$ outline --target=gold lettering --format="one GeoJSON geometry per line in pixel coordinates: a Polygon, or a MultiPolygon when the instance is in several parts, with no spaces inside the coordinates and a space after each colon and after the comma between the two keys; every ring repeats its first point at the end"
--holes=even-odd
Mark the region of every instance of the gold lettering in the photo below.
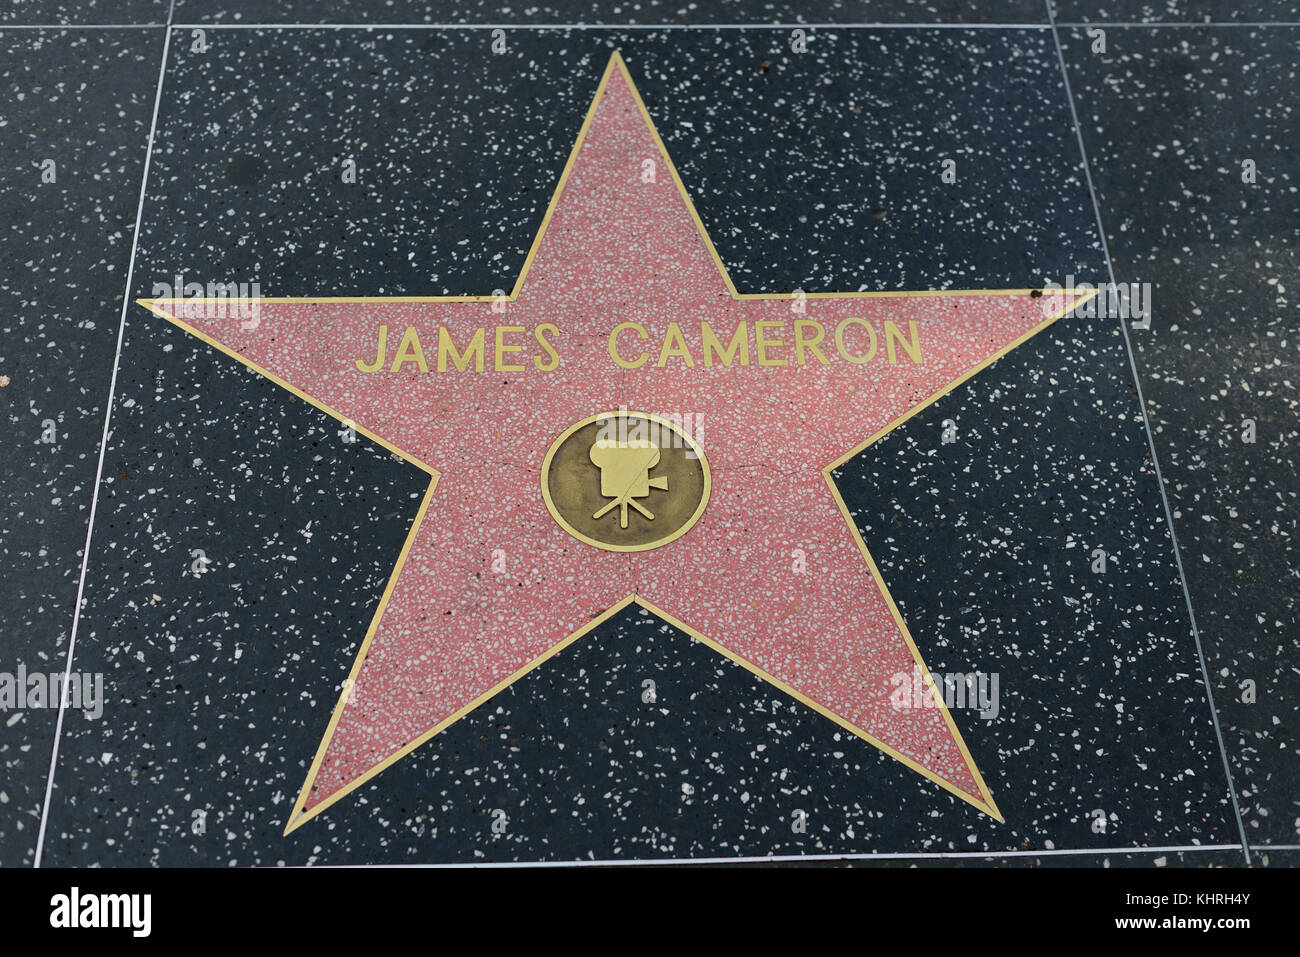
{"type": "Polygon", "coordinates": [[[863,319],[856,317],[847,317],[837,325],[834,336],[837,350],[844,359],[855,364],[862,364],[870,361],[876,353],[878,344],[876,334],[869,324],[863,319]],[[849,324],[856,324],[865,329],[870,337],[870,348],[865,355],[855,356],[848,351],[844,339],[844,333],[849,324]]]}
{"type": "Polygon", "coordinates": [[[701,326],[704,363],[705,367],[712,367],[715,353],[724,366],[730,367],[738,351],[741,366],[749,366],[748,329],[746,320],[739,322],[725,350],[708,322],[702,320],[701,326]]]}
{"type": "Polygon", "coordinates": [[[784,328],[784,321],[757,321],[755,325],[755,342],[759,366],[788,366],[788,361],[784,359],[769,358],[766,354],[766,348],[778,348],[783,346],[783,341],[779,339],[767,339],[764,334],[766,329],[784,328]]]}
{"type": "Polygon", "coordinates": [[[534,329],[534,336],[537,342],[546,352],[549,358],[545,361],[539,356],[533,356],[533,362],[538,371],[549,372],[557,368],[560,363],[559,354],[543,333],[558,334],[559,330],[556,326],[550,323],[545,323],[534,329]]]}
{"type": "Polygon", "coordinates": [[[825,335],[825,330],[820,323],[814,320],[796,319],[794,323],[796,354],[798,363],[801,367],[806,364],[804,352],[805,348],[811,351],[821,364],[828,365],[828,360],[819,346],[825,335]],[[806,326],[816,330],[816,337],[809,340],[804,340],[803,333],[806,326]]]}
{"type": "Polygon", "coordinates": [[[449,333],[445,327],[440,325],[437,368],[440,373],[447,370],[447,360],[449,356],[459,372],[466,372],[472,356],[475,362],[475,371],[480,372],[484,371],[485,333],[482,327],[477,328],[463,354],[458,353],[449,333]]]}
{"type": "Polygon", "coordinates": [[[915,364],[921,364],[921,347],[919,339],[919,332],[915,321],[909,321],[911,344],[904,340],[902,332],[894,322],[885,320],[884,325],[888,363],[897,364],[897,358],[895,348],[895,339],[902,347],[915,364]]]}
{"type": "Polygon", "coordinates": [[[611,331],[608,342],[608,350],[610,356],[616,364],[627,369],[637,369],[648,360],[648,352],[643,351],[636,360],[630,361],[622,358],[617,347],[617,338],[620,332],[626,329],[634,330],[643,341],[649,339],[649,334],[641,324],[634,322],[626,322],[618,325],[611,331]]]}
{"type": "Polygon", "coordinates": [[[524,372],[524,366],[505,363],[505,353],[515,354],[521,353],[524,347],[520,345],[506,344],[504,340],[506,333],[522,333],[528,331],[522,326],[498,326],[495,330],[494,340],[495,350],[495,370],[499,372],[524,372]]]}
{"type": "Polygon", "coordinates": [[[400,372],[403,364],[407,362],[415,362],[420,372],[428,373],[429,369],[420,341],[416,327],[408,326],[405,331],[390,369],[391,372],[400,372]]]}
{"type": "Polygon", "coordinates": [[[656,366],[661,368],[666,366],[669,356],[677,356],[683,358],[687,367],[694,367],[694,362],[684,339],[680,326],[675,322],[670,322],[662,346],[656,366]]]}
{"type": "Polygon", "coordinates": [[[355,366],[360,371],[368,373],[376,372],[383,366],[386,356],[386,347],[388,328],[384,323],[379,328],[377,355],[373,363],[367,364],[359,359],[355,360],[355,366]]]}

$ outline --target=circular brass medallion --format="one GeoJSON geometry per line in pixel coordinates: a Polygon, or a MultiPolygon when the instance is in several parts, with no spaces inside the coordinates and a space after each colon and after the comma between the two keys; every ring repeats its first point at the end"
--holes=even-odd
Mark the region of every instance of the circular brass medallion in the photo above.
{"type": "Polygon", "coordinates": [[[546,506],[559,525],[580,541],[601,549],[623,552],[648,550],[667,544],[684,535],[699,519],[709,500],[711,481],[708,465],[701,447],[678,424],[648,413],[620,411],[591,416],[570,426],[552,444],[541,466],[541,487],[546,506]]]}

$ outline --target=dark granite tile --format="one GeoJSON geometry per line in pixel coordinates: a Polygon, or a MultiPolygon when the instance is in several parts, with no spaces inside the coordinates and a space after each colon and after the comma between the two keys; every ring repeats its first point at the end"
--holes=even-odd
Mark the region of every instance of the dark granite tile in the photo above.
{"type": "MultiPolygon", "coordinates": [[[[0,321],[0,400],[10,447],[0,463],[0,514],[4,515],[0,547],[0,607],[5,610],[0,672],[62,673],[77,590],[163,38],[160,32],[133,31],[0,31],[0,82],[3,86],[0,126],[4,172],[0,182],[0,294],[9,305],[0,321]]],[[[20,864],[32,860],[57,714],[56,706],[6,710],[0,728],[0,865],[20,864]]]]}
{"type": "MultiPolygon", "coordinates": [[[[910,869],[962,868],[1037,869],[1082,869],[1243,868],[1245,862],[1240,848],[1205,848],[1192,850],[1154,850],[1139,852],[1044,854],[1010,854],[996,855],[966,854],[942,856],[904,857],[860,857],[835,860],[773,861],[763,866],[788,867],[910,869]]],[[[741,865],[719,864],[706,866],[728,867],[741,865]]]]}
{"type": "Polygon", "coordinates": [[[136,273],[141,296],[176,271],[206,270],[203,280],[259,281],[263,295],[466,294],[512,287],[611,51],[620,48],[737,286],[746,291],[1023,287],[1100,261],[1050,31],[819,31],[806,54],[789,54],[783,31],[672,32],[522,31],[502,57],[456,31],[292,31],[212,32],[205,54],[174,43],[150,199],[136,273]],[[359,164],[356,186],[341,183],[341,163],[351,157],[359,164]],[[958,161],[958,184],[942,182],[942,160],[958,161]]]}
{"type": "Polygon", "coordinates": [[[1093,56],[1080,32],[1064,34],[1065,49],[1118,280],[1154,283],[1152,329],[1133,332],[1132,338],[1217,702],[1250,842],[1293,843],[1300,837],[1300,773],[1295,734],[1300,715],[1300,680],[1294,663],[1300,650],[1300,560],[1296,539],[1300,363],[1296,288],[1300,287],[1300,163],[1292,147],[1300,131],[1295,94],[1297,29],[1113,30],[1107,55],[1093,56]],[[1255,183],[1242,182],[1244,159],[1257,167],[1255,183]],[[1246,442],[1245,421],[1253,420],[1256,438],[1246,442]]]}
{"type": "Polygon", "coordinates": [[[901,611],[931,668],[942,673],[999,675],[1002,701],[998,719],[985,723],[968,711],[954,716],[980,768],[1000,765],[1008,793],[996,795],[1006,819],[1030,821],[1060,847],[1078,847],[1101,837],[1082,834],[1103,811],[1110,844],[1236,843],[1239,837],[1141,418],[1124,367],[1127,358],[1115,321],[1071,316],[1058,322],[858,456],[840,472],[843,495],[901,611]],[[1096,548],[1106,551],[1105,572],[1093,571],[1096,548]],[[956,428],[956,442],[942,442],[945,422],[956,428]]]}
{"type": "Polygon", "coordinates": [[[166,24],[171,0],[71,0],[11,0],[0,12],[0,24],[51,25],[166,24]]]}
{"type": "Polygon", "coordinates": [[[828,0],[703,0],[687,3],[676,0],[642,0],[614,5],[587,0],[515,5],[485,2],[438,3],[434,0],[421,0],[379,4],[362,0],[296,0],[271,6],[251,0],[176,0],[174,23],[490,24],[519,25],[541,24],[672,25],[807,23],[1047,23],[1046,7],[1037,0],[999,0],[990,3],[973,0],[828,0]]]}
{"type": "Polygon", "coordinates": [[[1276,848],[1268,845],[1260,845],[1251,848],[1251,858],[1253,866],[1281,868],[1291,868],[1300,867],[1300,846],[1296,846],[1276,848]]]}
{"type": "MultiPolygon", "coordinates": [[[[65,738],[66,759],[47,838],[47,864],[216,865],[717,857],[868,852],[877,849],[940,853],[1027,847],[1139,845],[1173,835],[1182,843],[1213,842],[1223,808],[1201,798],[1188,809],[1189,783],[1142,789],[1146,803],[1128,802],[1123,795],[1134,779],[1102,781],[1100,800],[1120,813],[1107,834],[1092,834],[1087,814],[1095,798],[1063,800],[1059,814],[1021,815],[1020,801],[1040,797],[1017,784],[1049,775],[1032,760],[997,760],[992,742],[977,754],[1010,807],[1005,826],[976,811],[695,640],[638,609],[628,609],[526,676],[287,838],[281,832],[331,699],[356,648],[356,631],[378,594],[408,511],[393,498],[350,510],[360,521],[383,512],[388,543],[378,549],[374,523],[357,548],[377,560],[359,565],[362,587],[343,590],[302,563],[251,602],[232,581],[216,580],[199,596],[181,582],[157,583],[164,597],[146,607],[140,627],[117,618],[108,632],[88,633],[87,653],[111,658],[109,737],[78,727],[65,738]],[[179,601],[215,608],[193,624],[174,625],[179,601]],[[655,701],[642,700],[647,677],[656,682],[655,701]],[[169,643],[203,650],[188,656],[169,650],[169,643]],[[791,827],[799,811],[808,823],[805,833],[791,827]]],[[[250,511],[254,524],[271,505],[288,528],[337,500],[328,494],[294,507],[285,494],[259,491],[250,511]]],[[[186,363],[190,371],[221,378],[247,375],[201,356],[186,363]]],[[[315,478],[322,486],[338,480],[345,464],[327,449],[315,478]]],[[[244,539],[213,522],[205,539],[215,551],[244,539]]],[[[376,481],[390,467],[367,450],[364,471],[376,481]]],[[[307,414],[299,407],[275,418],[283,429],[307,414]]],[[[333,424],[321,421],[318,442],[326,449],[333,424]]],[[[1099,781],[1071,767],[1059,777],[1099,781]]],[[[342,553],[351,543],[346,537],[324,547],[342,553]]]]}
{"type": "Polygon", "coordinates": [[[1081,22],[1096,23],[1170,23],[1293,22],[1300,21],[1300,4],[1293,0],[1185,0],[1107,0],[1102,4],[1080,2],[1076,0],[1052,0],[1056,20],[1061,23],[1081,22]]]}

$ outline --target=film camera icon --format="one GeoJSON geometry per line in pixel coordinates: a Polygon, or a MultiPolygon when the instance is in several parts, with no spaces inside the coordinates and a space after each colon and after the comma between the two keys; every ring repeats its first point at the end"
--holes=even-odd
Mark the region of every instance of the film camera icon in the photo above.
{"type": "Polygon", "coordinates": [[[595,442],[589,450],[589,459],[600,471],[600,488],[602,496],[611,500],[594,514],[592,518],[597,520],[619,506],[619,526],[625,530],[628,526],[628,508],[634,509],[648,520],[653,521],[656,516],[636,500],[647,498],[652,489],[668,491],[668,480],[666,476],[651,478],[648,473],[661,461],[660,448],[645,440],[616,441],[603,439],[595,442]]]}

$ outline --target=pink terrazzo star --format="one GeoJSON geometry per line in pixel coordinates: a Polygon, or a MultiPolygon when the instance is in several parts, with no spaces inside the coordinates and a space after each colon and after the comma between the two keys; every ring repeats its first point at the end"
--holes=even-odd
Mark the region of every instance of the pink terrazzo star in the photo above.
{"type": "Polygon", "coordinates": [[[299,826],[632,600],[688,631],[991,816],[1001,817],[948,712],[941,707],[895,707],[895,675],[912,675],[919,655],[829,476],[829,470],[1084,299],[1071,293],[1056,311],[1022,291],[749,297],[735,292],[672,168],[620,57],[614,55],[514,294],[508,301],[479,298],[260,300],[257,323],[194,314],[205,309],[170,299],[146,305],[430,471],[434,479],[286,828],[299,826]],[[645,552],[614,553],[580,542],[556,524],[540,495],[540,467],[552,441],[573,422],[619,408],[687,416],[712,470],[712,496],[697,524],[676,541],[645,552]],[[738,328],[748,354],[706,363],[702,321],[727,345],[738,328]],[[457,352],[439,352],[444,334],[457,352]]]}

